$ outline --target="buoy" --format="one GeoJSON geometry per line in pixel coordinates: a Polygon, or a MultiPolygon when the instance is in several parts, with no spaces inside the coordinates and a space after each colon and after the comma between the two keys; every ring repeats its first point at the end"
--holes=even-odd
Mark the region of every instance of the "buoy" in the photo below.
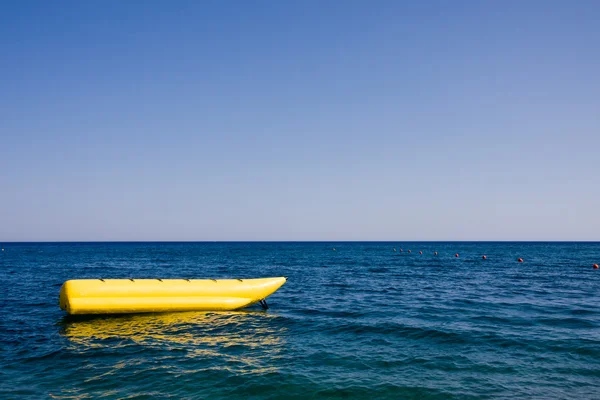
{"type": "Polygon", "coordinates": [[[408,253],[411,253],[411,250],[408,250],[408,253]]]}
{"type": "Polygon", "coordinates": [[[458,252],[457,254],[456,252],[455,257],[457,257],[458,259],[459,255],[458,252]]]}
{"type": "Polygon", "coordinates": [[[336,251],[336,248],[332,248],[333,251],[336,251]]]}
{"type": "Polygon", "coordinates": [[[419,251],[419,254],[422,255],[424,253],[421,251],[419,251]]]}
{"type": "Polygon", "coordinates": [[[599,267],[599,265],[598,264],[594,264],[593,267],[594,269],[598,269],[599,267]]]}
{"type": "Polygon", "coordinates": [[[484,260],[488,259],[487,258],[486,255],[483,255],[482,258],[484,260]]]}
{"type": "Polygon", "coordinates": [[[518,258],[517,261],[519,262],[523,262],[523,259],[522,258],[518,258]]]}
{"type": "Polygon", "coordinates": [[[435,254],[433,255],[436,255],[437,257],[438,253],[437,251],[433,253],[435,254]]]}

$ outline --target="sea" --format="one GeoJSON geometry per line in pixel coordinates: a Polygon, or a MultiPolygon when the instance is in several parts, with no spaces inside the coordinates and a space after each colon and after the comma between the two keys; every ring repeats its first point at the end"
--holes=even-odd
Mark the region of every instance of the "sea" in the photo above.
{"type": "Polygon", "coordinates": [[[600,242],[545,243],[499,242],[186,242],[104,243],[0,243],[1,318],[0,323],[0,399],[517,399],[600,399],[600,270],[591,267],[600,261],[600,242]],[[89,278],[182,278],[210,279],[271,277],[287,276],[287,283],[267,299],[270,308],[265,311],[258,305],[236,312],[194,312],[69,318],[58,306],[59,289],[65,280],[89,278]]]}

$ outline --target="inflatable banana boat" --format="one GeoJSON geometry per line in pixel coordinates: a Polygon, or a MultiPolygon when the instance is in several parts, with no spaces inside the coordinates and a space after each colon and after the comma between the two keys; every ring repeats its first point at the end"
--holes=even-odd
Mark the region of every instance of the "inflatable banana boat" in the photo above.
{"type": "Polygon", "coordinates": [[[240,309],[259,302],[263,308],[267,308],[265,298],[273,293],[287,281],[283,276],[275,278],[210,280],[178,279],[106,279],[70,280],[64,283],[60,291],[59,302],[60,308],[73,315],[90,314],[106,314],[185,311],[227,311],[240,309]]]}

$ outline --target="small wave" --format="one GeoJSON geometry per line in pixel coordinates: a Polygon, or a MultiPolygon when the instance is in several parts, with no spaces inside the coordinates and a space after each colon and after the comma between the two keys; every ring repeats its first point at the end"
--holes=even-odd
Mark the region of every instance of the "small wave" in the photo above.
{"type": "Polygon", "coordinates": [[[539,318],[535,321],[540,324],[555,327],[561,327],[571,329],[589,329],[600,328],[600,324],[599,326],[598,323],[586,319],[570,317],[571,318],[539,318]]]}
{"type": "Polygon", "coordinates": [[[384,273],[388,271],[388,270],[389,269],[380,267],[378,268],[370,268],[369,267],[368,272],[375,273],[384,273]]]}

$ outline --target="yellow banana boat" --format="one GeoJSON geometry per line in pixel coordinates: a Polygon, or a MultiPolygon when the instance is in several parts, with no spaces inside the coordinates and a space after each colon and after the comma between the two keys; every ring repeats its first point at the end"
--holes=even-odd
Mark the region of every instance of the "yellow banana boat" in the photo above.
{"type": "Polygon", "coordinates": [[[267,308],[265,298],[273,293],[287,281],[283,276],[274,278],[209,280],[167,279],[105,279],[71,280],[64,283],[60,291],[59,307],[71,315],[158,312],[189,311],[227,311],[240,309],[258,303],[267,308]]]}

